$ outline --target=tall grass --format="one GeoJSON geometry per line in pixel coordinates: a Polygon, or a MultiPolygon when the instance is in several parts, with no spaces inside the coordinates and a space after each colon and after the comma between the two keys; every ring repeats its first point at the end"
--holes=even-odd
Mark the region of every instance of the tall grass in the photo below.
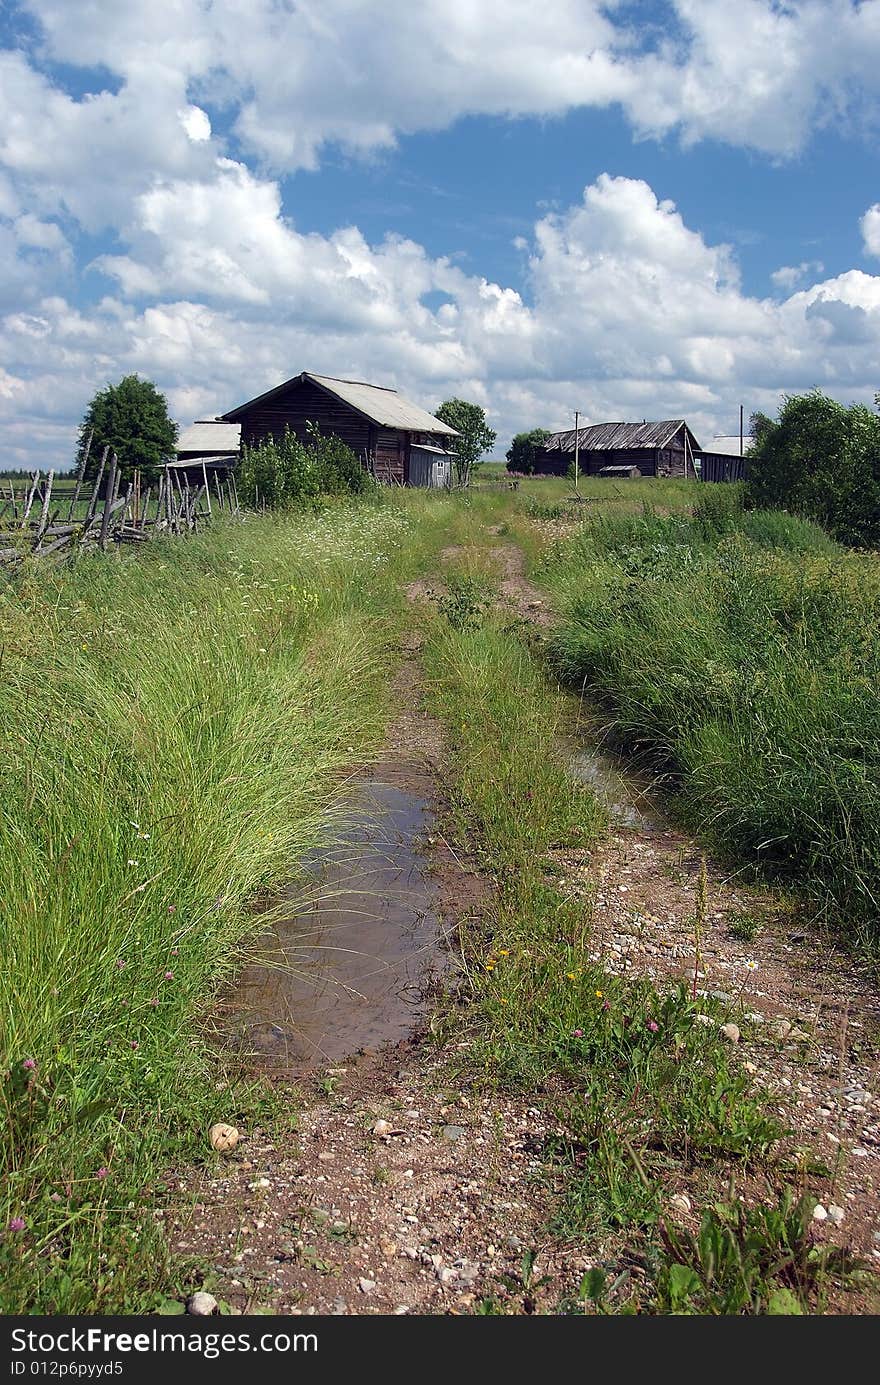
{"type": "Polygon", "coordinates": [[[149,1207],[164,1163],[203,1148],[211,1119],[234,1117],[234,1095],[219,1082],[196,1022],[236,963],[242,941],[258,926],[253,899],[295,871],[297,859],[319,834],[342,767],[369,753],[381,735],[389,647],[399,615],[399,578],[405,562],[410,521],[396,508],[364,505],[313,516],[254,519],[182,541],[157,541],[135,556],[84,558],[63,571],[37,565],[0,585],[0,710],[3,732],[0,832],[2,983],[0,1306],[8,1311],[110,1311],[147,1303],[163,1271],[149,1207]]]}
{"type": "Polygon", "coordinates": [[[557,667],[571,684],[592,689],[609,709],[617,740],[633,749],[644,749],[677,777],[681,797],[697,827],[724,847],[800,884],[827,914],[876,937],[880,880],[880,565],[875,558],[841,552],[815,525],[774,512],[737,516],[697,511],[696,517],[603,518],[553,555],[545,573],[562,611],[554,652],[557,667]]]}

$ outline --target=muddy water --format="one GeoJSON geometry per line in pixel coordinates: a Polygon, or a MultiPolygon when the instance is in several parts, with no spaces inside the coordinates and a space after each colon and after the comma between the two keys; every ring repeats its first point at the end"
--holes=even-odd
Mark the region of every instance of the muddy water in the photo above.
{"type": "Polygon", "coordinates": [[[233,1002],[238,1040],[276,1065],[295,1070],[345,1059],[360,1050],[409,1037],[427,1012],[426,988],[445,969],[435,895],[424,854],[425,838],[432,824],[428,803],[377,775],[360,788],[334,843],[315,853],[306,863],[311,882],[305,886],[312,902],[304,907],[302,882],[290,894],[297,907],[289,919],[278,923],[260,950],[259,959],[243,972],[233,1002]]]}
{"type": "Polygon", "coordinates": [[[581,742],[573,748],[569,761],[570,772],[578,780],[590,788],[618,825],[641,831],[657,832],[663,830],[664,825],[661,814],[654,800],[654,788],[647,779],[643,779],[630,770],[624,771],[616,765],[613,759],[588,743],[581,742]]]}

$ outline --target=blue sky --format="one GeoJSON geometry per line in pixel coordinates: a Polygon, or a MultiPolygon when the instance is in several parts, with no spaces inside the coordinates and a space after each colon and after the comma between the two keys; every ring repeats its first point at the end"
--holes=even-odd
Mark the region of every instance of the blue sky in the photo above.
{"type": "Polygon", "coordinates": [[[0,8],[0,434],[8,463],[66,465],[84,406],[96,388],[134,369],[158,382],[180,423],[225,410],[304,368],[393,384],[430,408],[453,393],[480,400],[499,433],[499,455],[515,429],[566,424],[576,407],[587,419],[686,416],[702,440],[736,428],[739,404],[774,411],[783,393],[819,386],[842,399],[870,403],[880,384],[880,0],[671,0],[667,3],[449,0],[150,0],[7,0],[0,8]]]}

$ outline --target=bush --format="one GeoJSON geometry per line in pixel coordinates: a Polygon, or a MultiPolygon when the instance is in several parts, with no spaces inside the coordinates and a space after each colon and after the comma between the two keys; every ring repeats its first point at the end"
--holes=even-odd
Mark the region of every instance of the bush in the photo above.
{"type": "Polygon", "coordinates": [[[308,424],[309,441],[304,443],[286,426],[280,443],[270,436],[265,442],[253,447],[243,446],[238,475],[240,496],[245,505],[275,509],[311,501],[322,495],[348,495],[361,494],[373,488],[375,483],[350,448],[334,435],[323,437],[317,425],[308,424]]]}
{"type": "Polygon", "coordinates": [[[842,543],[856,547],[880,547],[880,418],[864,405],[845,407],[816,390],[812,394],[787,398],[775,423],[762,417],[756,444],[750,454],[747,496],[750,504],[760,507],[784,507],[816,521],[842,543]]]}

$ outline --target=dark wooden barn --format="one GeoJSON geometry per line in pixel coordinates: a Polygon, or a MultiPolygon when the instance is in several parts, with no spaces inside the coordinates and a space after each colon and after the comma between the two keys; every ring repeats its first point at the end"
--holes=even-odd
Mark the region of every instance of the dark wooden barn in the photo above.
{"type": "MultiPolygon", "coordinates": [[[[684,419],[656,422],[630,423],[614,422],[589,425],[578,429],[578,469],[582,475],[621,476],[627,474],[664,477],[695,477],[694,454],[700,451],[699,444],[684,419]]],[[[565,475],[575,459],[575,430],[554,433],[536,455],[536,470],[544,474],[565,475]]]]}
{"type": "Polygon", "coordinates": [[[390,388],[303,372],[264,394],[224,414],[224,422],[240,424],[242,445],[255,446],[271,437],[280,440],[286,427],[302,441],[308,441],[307,424],[316,423],[325,435],[335,435],[348,445],[378,480],[395,485],[444,485],[449,474],[449,456],[457,432],[390,388]]]}

